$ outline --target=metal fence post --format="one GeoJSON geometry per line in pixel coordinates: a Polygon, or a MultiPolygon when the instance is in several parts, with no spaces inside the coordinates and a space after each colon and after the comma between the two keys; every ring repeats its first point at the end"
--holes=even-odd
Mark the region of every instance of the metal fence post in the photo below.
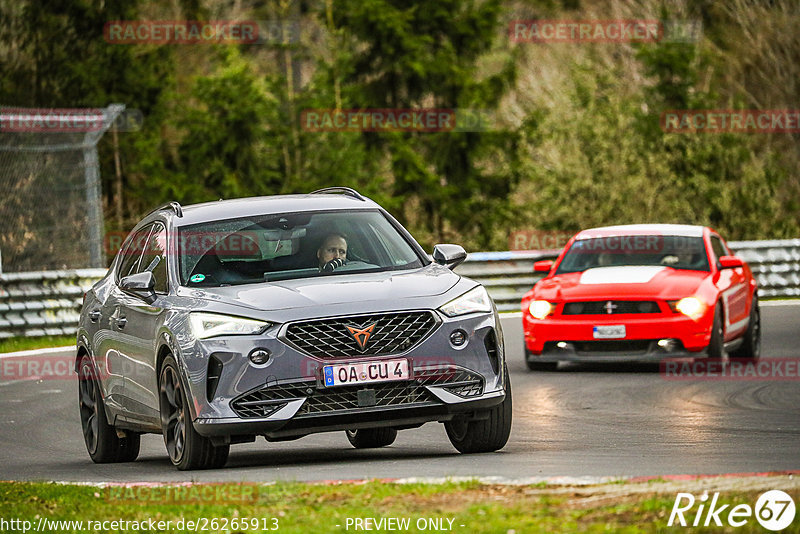
{"type": "Polygon", "coordinates": [[[83,152],[84,164],[87,210],[89,240],[88,244],[90,263],[90,267],[95,268],[103,267],[105,261],[102,248],[103,224],[99,172],[99,165],[96,144],[84,148],[83,152]]]}

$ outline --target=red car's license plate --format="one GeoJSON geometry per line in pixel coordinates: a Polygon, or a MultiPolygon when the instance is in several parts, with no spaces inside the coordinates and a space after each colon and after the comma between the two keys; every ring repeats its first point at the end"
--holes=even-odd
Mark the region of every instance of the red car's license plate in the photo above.
{"type": "Polygon", "coordinates": [[[593,337],[596,339],[620,339],[626,337],[626,329],[625,325],[606,325],[602,326],[593,326],[593,337]]]}

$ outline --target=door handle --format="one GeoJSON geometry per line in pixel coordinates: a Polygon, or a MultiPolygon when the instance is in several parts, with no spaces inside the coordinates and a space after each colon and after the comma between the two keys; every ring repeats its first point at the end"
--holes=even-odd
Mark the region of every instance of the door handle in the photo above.
{"type": "Polygon", "coordinates": [[[116,320],[116,324],[118,328],[123,329],[127,323],[127,320],[125,316],[121,316],[116,320]]]}
{"type": "Polygon", "coordinates": [[[88,313],[88,316],[91,322],[94,323],[98,322],[101,316],[101,312],[97,309],[94,309],[88,313]]]}

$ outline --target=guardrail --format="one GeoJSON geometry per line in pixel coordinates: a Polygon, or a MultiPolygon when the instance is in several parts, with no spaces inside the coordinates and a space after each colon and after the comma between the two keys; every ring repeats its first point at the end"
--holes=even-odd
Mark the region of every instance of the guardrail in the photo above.
{"type": "MultiPolygon", "coordinates": [[[[81,269],[75,270],[0,274],[0,339],[19,336],[70,335],[75,334],[83,293],[105,274],[106,269],[81,269]]],[[[518,311],[522,297],[542,276],[533,272],[533,263],[538,260],[556,258],[559,250],[540,251],[482,252],[469,254],[467,260],[456,269],[457,273],[476,279],[485,285],[500,311],[518,311]]],[[[764,297],[800,297],[800,238],[794,240],[729,242],[730,247],[749,264],[759,283],[759,296],[764,297]]]]}
{"type": "MultiPolygon", "coordinates": [[[[561,250],[521,251],[471,253],[463,264],[455,269],[458,273],[476,279],[485,285],[500,311],[519,311],[521,298],[543,275],[533,272],[533,263],[539,260],[555,258],[561,250]]],[[[728,242],[729,247],[749,265],[759,284],[759,296],[763,298],[774,297],[800,297],[800,239],[786,240],[728,242]]]]}
{"type": "Polygon", "coordinates": [[[106,269],[81,269],[73,270],[13,273],[0,274],[0,339],[25,336],[30,337],[49,335],[70,335],[76,333],[83,294],[106,273],[106,269]]]}

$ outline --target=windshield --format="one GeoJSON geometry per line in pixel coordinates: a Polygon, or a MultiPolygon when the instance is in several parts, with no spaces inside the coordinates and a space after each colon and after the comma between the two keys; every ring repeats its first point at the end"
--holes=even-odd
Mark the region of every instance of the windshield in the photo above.
{"type": "Polygon", "coordinates": [[[709,271],[708,259],[705,250],[703,239],[698,237],[648,235],[600,237],[574,241],[558,267],[556,274],[579,272],[592,268],[612,266],[665,266],[677,269],[709,271]]]}
{"type": "Polygon", "coordinates": [[[178,242],[181,284],[192,287],[213,287],[362,272],[409,269],[421,267],[423,262],[412,247],[380,211],[338,211],[271,215],[213,221],[180,228],[178,242]]]}

